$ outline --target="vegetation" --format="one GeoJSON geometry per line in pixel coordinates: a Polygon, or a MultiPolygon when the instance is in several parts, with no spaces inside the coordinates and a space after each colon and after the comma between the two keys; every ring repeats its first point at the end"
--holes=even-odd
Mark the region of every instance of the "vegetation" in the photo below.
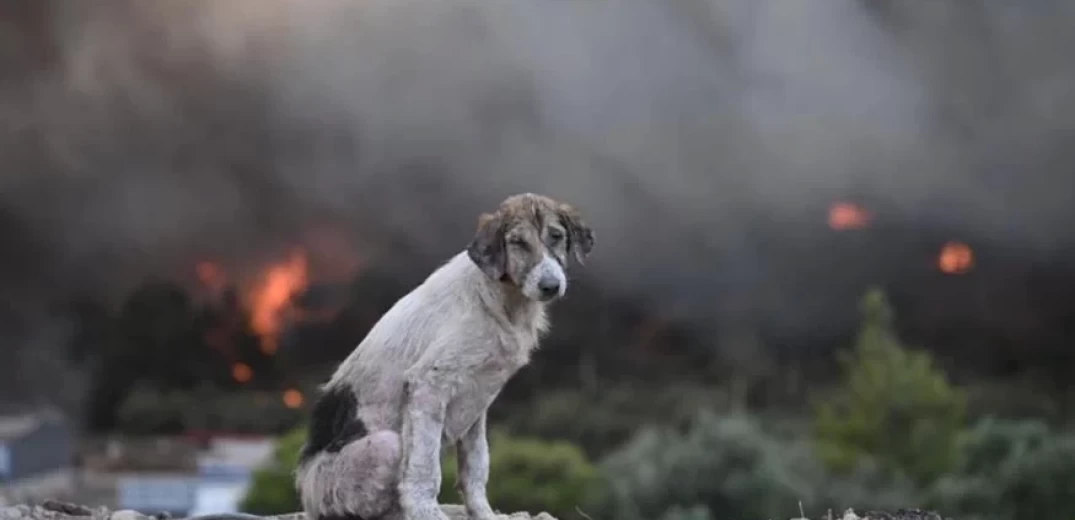
{"type": "MultiPolygon", "coordinates": [[[[527,511],[546,511],[563,520],[578,517],[577,508],[583,507],[590,491],[598,478],[598,471],[577,446],[561,441],[545,441],[531,438],[513,437],[500,431],[493,431],[490,436],[490,476],[487,493],[493,507],[504,512],[527,511]]],[[[439,499],[445,503],[462,503],[456,488],[457,474],[456,453],[447,449],[442,464],[443,479],[439,499]]]]}
{"type": "Polygon", "coordinates": [[[299,497],[294,484],[293,471],[297,465],[300,448],[305,441],[306,432],[305,427],[297,427],[278,440],[271,461],[265,466],[255,471],[250,487],[240,506],[243,511],[254,514],[265,515],[282,514],[296,511],[300,509],[299,497]]]}
{"type": "Polygon", "coordinates": [[[846,472],[870,457],[887,470],[908,475],[920,485],[928,485],[955,467],[958,454],[956,445],[965,417],[966,395],[948,383],[944,374],[934,366],[928,352],[910,350],[901,345],[893,329],[893,313],[884,295],[878,290],[871,290],[862,301],[863,321],[853,354],[842,359],[846,372],[846,381],[838,393],[817,405],[815,426],[819,456],[830,468],[846,472]]]}
{"type": "Polygon", "coordinates": [[[647,520],[671,515],[678,518],[695,514],[700,507],[717,518],[779,518],[796,509],[799,500],[812,494],[810,453],[790,444],[785,444],[763,432],[755,420],[745,416],[720,417],[703,411],[684,433],[662,428],[650,428],[641,432],[627,445],[604,461],[605,489],[598,494],[600,516],[628,520],[647,520]]]}
{"type": "Polygon", "coordinates": [[[986,417],[960,437],[960,464],[952,473],[943,477],[932,491],[931,502],[946,510],[960,511],[960,518],[971,520],[1016,520],[1030,518],[1037,520],[1065,520],[1075,517],[1075,494],[1071,491],[1075,478],[1075,434],[1052,431],[1048,425],[1036,420],[1015,421],[986,417]]]}
{"type": "Polygon", "coordinates": [[[189,391],[170,390],[163,391],[152,386],[143,384],[135,387],[123,401],[117,415],[117,425],[128,433],[138,435],[177,433],[190,430],[269,433],[282,433],[302,419],[304,411],[300,408],[287,408],[278,392],[239,392],[227,391],[211,385],[200,385],[189,391]]]}
{"type": "MultiPolygon", "coordinates": [[[[566,441],[579,446],[591,457],[600,457],[628,441],[642,424],[686,425],[699,409],[727,409],[724,393],[714,387],[692,383],[672,381],[661,385],[623,384],[610,383],[593,392],[582,393],[568,390],[553,390],[538,396],[526,407],[512,407],[501,421],[512,433],[566,441]]],[[[494,411],[503,411],[506,407],[494,403],[494,411]]]]}

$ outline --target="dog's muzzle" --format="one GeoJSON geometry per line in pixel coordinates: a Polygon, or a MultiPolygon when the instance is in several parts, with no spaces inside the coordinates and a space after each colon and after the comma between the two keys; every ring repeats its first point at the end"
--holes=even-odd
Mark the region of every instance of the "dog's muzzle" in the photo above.
{"type": "Polygon", "coordinates": [[[546,254],[541,261],[530,272],[524,285],[524,293],[530,298],[544,302],[548,302],[563,296],[566,290],[567,281],[562,266],[551,256],[546,254]]]}
{"type": "Polygon", "coordinates": [[[560,280],[552,276],[543,276],[539,281],[537,285],[539,291],[540,297],[542,301],[549,301],[560,296],[560,289],[561,285],[560,280]]]}

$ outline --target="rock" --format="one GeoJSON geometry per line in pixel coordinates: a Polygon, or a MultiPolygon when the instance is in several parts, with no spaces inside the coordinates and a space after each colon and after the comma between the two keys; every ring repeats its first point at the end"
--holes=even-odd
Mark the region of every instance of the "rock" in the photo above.
{"type": "Polygon", "coordinates": [[[13,506],[0,508],[0,520],[20,520],[28,517],[31,509],[27,506],[17,505],[19,506],[13,506]]]}
{"type": "Polygon", "coordinates": [[[941,517],[938,513],[916,509],[899,509],[892,513],[881,511],[870,511],[861,517],[856,515],[854,511],[849,509],[844,514],[840,520],[952,520],[941,517]]]}
{"type": "MultiPolygon", "coordinates": [[[[7,507],[0,507],[0,520],[161,520],[161,515],[148,515],[132,510],[109,511],[103,508],[95,509],[84,506],[49,500],[38,506],[19,505],[7,507]]],[[[498,520],[558,520],[545,512],[535,516],[524,512],[498,515],[498,520]]],[[[442,509],[450,520],[468,520],[468,516],[464,507],[459,505],[443,505],[442,509]]],[[[281,515],[260,517],[264,520],[305,520],[305,516],[300,512],[281,515]]]]}
{"type": "Polygon", "coordinates": [[[892,513],[871,511],[867,513],[867,519],[872,520],[945,520],[938,513],[916,509],[899,509],[892,513]]]}
{"type": "Polygon", "coordinates": [[[110,520],[149,520],[153,518],[133,510],[120,510],[112,513],[109,517],[110,520]]]}
{"type": "Polygon", "coordinates": [[[91,516],[95,513],[91,508],[84,506],[67,503],[49,499],[43,502],[41,507],[47,510],[74,516],[91,516]]]}
{"type": "MultiPolygon", "coordinates": [[[[535,516],[524,512],[517,512],[510,514],[498,514],[497,519],[500,520],[557,520],[555,517],[543,512],[535,516]]],[[[464,507],[460,505],[443,505],[442,510],[450,520],[468,520],[468,516],[464,507]]]]}
{"type": "MultiPolygon", "coordinates": [[[[147,515],[131,510],[108,511],[104,508],[93,509],[88,507],[55,501],[47,501],[39,506],[18,505],[0,508],[0,520],[162,520],[160,515],[147,515]]],[[[849,509],[840,517],[829,515],[825,520],[902,520],[946,520],[937,513],[915,509],[901,509],[891,512],[870,511],[863,516],[858,516],[854,511],[849,509]]],[[[523,512],[508,514],[498,514],[498,520],[558,520],[545,512],[534,515],[523,512]]],[[[450,520],[468,520],[468,516],[464,507],[460,505],[445,505],[441,508],[450,520]]],[[[305,516],[300,512],[280,515],[261,517],[243,515],[249,518],[264,520],[305,520],[305,516]]],[[[794,520],[808,520],[803,517],[794,520]]]]}

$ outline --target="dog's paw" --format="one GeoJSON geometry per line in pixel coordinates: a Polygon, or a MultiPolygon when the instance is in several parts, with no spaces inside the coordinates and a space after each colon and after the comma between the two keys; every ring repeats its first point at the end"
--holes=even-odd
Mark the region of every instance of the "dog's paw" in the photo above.
{"type": "Polygon", "coordinates": [[[468,520],[499,520],[505,517],[503,515],[497,515],[489,506],[484,508],[472,509],[468,509],[467,513],[468,515],[468,520]]]}
{"type": "Polygon", "coordinates": [[[467,502],[465,506],[467,512],[468,520],[498,520],[503,516],[495,514],[487,499],[481,498],[474,498],[467,502]]]}
{"type": "Polygon", "coordinates": [[[403,505],[403,512],[403,520],[450,520],[449,518],[435,502],[428,504],[403,505]]]}

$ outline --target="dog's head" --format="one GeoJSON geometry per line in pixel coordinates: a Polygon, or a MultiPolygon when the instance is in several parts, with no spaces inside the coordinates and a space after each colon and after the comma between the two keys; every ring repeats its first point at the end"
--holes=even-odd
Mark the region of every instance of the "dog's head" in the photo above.
{"type": "Polygon", "coordinates": [[[577,210],[567,204],[539,195],[527,193],[508,197],[495,212],[481,215],[476,234],[467,251],[470,258],[490,278],[515,286],[528,299],[547,302],[563,296],[567,289],[566,265],[571,255],[581,264],[592,250],[594,243],[593,231],[583,222],[577,210]]]}

